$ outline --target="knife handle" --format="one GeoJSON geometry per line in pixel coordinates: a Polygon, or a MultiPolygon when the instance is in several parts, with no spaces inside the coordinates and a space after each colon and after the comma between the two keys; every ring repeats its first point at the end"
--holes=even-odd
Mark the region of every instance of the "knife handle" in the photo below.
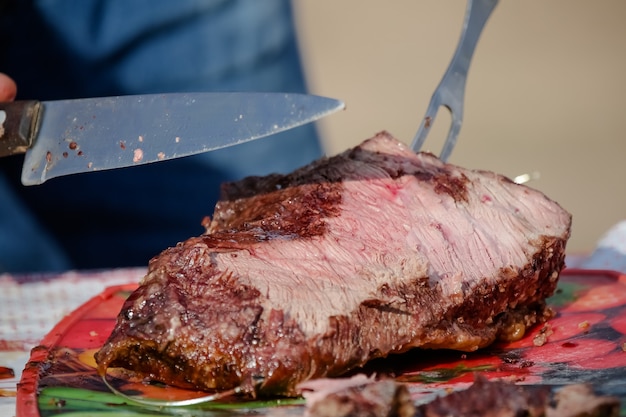
{"type": "Polygon", "coordinates": [[[0,102],[0,157],[21,153],[25,153],[28,148],[32,146],[33,138],[35,137],[38,124],[41,105],[39,101],[33,100],[23,100],[25,101],[4,102],[0,102]]]}

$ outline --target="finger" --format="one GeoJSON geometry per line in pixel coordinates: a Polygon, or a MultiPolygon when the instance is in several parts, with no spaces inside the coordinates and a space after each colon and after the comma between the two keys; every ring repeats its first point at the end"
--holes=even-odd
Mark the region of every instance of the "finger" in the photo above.
{"type": "Polygon", "coordinates": [[[0,101],[12,101],[15,97],[17,93],[17,87],[15,82],[9,77],[6,74],[0,73],[0,101]]]}

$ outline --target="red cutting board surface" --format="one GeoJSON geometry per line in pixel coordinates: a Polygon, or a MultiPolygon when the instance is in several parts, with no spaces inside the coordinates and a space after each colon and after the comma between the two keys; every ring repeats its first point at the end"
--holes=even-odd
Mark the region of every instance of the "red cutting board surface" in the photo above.
{"type": "MultiPolygon", "coordinates": [[[[622,401],[622,416],[626,416],[626,276],[611,272],[567,269],[562,273],[557,293],[548,302],[558,314],[546,324],[534,327],[521,339],[513,343],[496,345],[473,353],[446,351],[414,351],[374,362],[367,370],[396,375],[396,379],[408,384],[413,398],[419,402],[450,391],[470,386],[478,372],[490,379],[501,378],[521,384],[544,384],[557,387],[565,384],[590,383],[598,393],[619,396],[622,401]],[[537,343],[545,335],[545,344],[537,343]]],[[[110,287],[83,305],[59,323],[32,352],[30,361],[24,370],[17,396],[17,417],[79,416],[168,415],[168,409],[155,410],[128,402],[110,392],[96,373],[93,353],[103,344],[115,325],[116,317],[125,299],[136,285],[110,287]]],[[[183,390],[131,378],[117,387],[124,392],[146,398],[176,400],[205,394],[183,390]]],[[[301,415],[302,402],[247,404],[235,403],[221,404],[231,414],[237,412],[233,408],[244,408],[243,413],[249,415],[249,408],[256,407],[256,415],[269,411],[269,407],[281,406],[283,414],[301,415]]],[[[204,410],[170,410],[172,415],[207,415],[220,410],[220,404],[200,407],[204,410]]]]}

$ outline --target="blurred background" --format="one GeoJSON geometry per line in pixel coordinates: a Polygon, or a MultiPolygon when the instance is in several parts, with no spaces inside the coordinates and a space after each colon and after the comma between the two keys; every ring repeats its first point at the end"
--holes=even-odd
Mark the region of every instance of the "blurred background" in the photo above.
{"type": "MultiPolygon", "coordinates": [[[[464,121],[457,146],[449,162],[471,168],[492,170],[511,177],[523,174],[540,174],[529,185],[542,191],[573,214],[572,236],[568,248],[569,253],[590,251],[606,230],[626,216],[626,80],[626,0],[604,0],[592,2],[584,0],[501,0],[485,27],[471,65],[466,93],[464,121]]],[[[371,0],[312,0],[294,2],[299,36],[311,93],[340,98],[346,102],[347,110],[322,120],[320,128],[327,154],[332,155],[358,144],[381,130],[386,130],[407,144],[412,141],[433,92],[447,68],[459,38],[466,6],[466,1],[414,0],[375,1],[371,0]]],[[[441,108],[426,146],[437,154],[449,127],[449,112],[441,108]]]]}

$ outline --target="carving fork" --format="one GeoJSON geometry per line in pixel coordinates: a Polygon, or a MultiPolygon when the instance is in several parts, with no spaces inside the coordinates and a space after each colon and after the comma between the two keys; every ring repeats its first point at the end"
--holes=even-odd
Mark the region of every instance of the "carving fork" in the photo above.
{"type": "Polygon", "coordinates": [[[461,37],[451,61],[440,83],[433,94],[425,115],[411,146],[413,150],[417,152],[421,149],[432,126],[440,106],[446,107],[451,113],[452,121],[446,140],[439,156],[442,161],[447,161],[456,143],[458,135],[462,125],[465,88],[468,70],[478,40],[486,22],[499,0],[468,0],[461,37]]]}

